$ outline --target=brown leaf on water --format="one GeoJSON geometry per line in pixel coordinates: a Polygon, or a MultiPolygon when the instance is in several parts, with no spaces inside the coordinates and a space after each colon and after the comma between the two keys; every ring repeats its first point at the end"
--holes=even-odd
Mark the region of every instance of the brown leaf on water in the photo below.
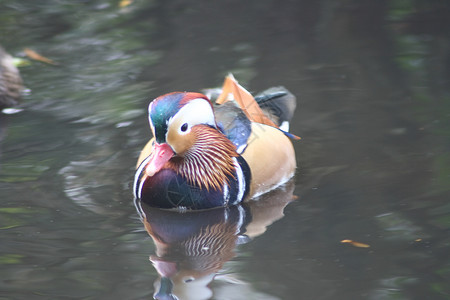
{"type": "Polygon", "coordinates": [[[119,3],[119,7],[121,8],[129,6],[133,1],[134,0],[121,0],[119,3]]]}
{"type": "Polygon", "coordinates": [[[25,55],[34,60],[40,61],[45,63],[55,65],[59,65],[54,61],[41,55],[33,50],[29,48],[25,48],[24,51],[25,55]]]}
{"type": "Polygon", "coordinates": [[[369,248],[370,246],[370,245],[363,243],[357,242],[352,240],[346,239],[342,240],[341,239],[341,243],[348,243],[356,247],[363,248],[369,248]]]}

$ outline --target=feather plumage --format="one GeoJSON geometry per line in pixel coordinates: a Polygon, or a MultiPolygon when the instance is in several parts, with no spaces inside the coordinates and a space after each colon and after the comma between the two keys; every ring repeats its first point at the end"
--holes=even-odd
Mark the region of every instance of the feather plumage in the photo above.
{"type": "Polygon", "coordinates": [[[184,156],[169,161],[168,168],[171,168],[188,180],[189,184],[195,185],[201,188],[221,190],[224,183],[229,184],[229,177],[234,178],[235,166],[232,158],[237,157],[236,148],[222,133],[217,130],[206,125],[197,125],[191,129],[195,137],[195,144],[186,152],[184,156]]]}
{"type": "MultiPolygon", "coordinates": [[[[215,105],[203,94],[186,92],[175,92],[158,97],[149,106],[149,116],[150,126],[155,137],[144,149],[140,156],[134,186],[135,196],[150,205],[167,208],[175,207],[196,209],[223,206],[239,203],[248,197],[255,196],[275,188],[293,176],[296,166],[295,153],[288,133],[282,131],[261,109],[253,96],[239,84],[232,76],[228,76],[215,105]]],[[[286,101],[284,94],[268,95],[258,99],[275,113],[278,121],[292,117],[292,99],[295,105],[295,96],[286,101]],[[286,102],[274,105],[267,103],[281,97],[286,102]],[[281,107],[282,115],[275,112],[281,107]]]]}

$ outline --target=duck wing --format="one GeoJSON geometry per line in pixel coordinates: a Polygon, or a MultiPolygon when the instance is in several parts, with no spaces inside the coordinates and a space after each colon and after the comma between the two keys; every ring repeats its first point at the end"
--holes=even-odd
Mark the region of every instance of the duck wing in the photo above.
{"type": "Polygon", "coordinates": [[[267,89],[254,97],[236,81],[231,73],[226,77],[221,89],[208,89],[204,91],[208,98],[215,102],[216,119],[218,123],[222,123],[221,129],[234,144],[239,148],[245,149],[246,142],[251,132],[251,122],[254,122],[271,126],[281,130],[289,137],[293,139],[301,139],[297,136],[289,133],[289,122],[292,118],[296,107],[296,97],[285,88],[280,86],[267,89]]]}
{"type": "Polygon", "coordinates": [[[236,147],[239,154],[241,154],[244,150],[247,145],[247,142],[252,130],[251,126],[251,122],[240,108],[235,105],[235,103],[230,101],[220,105],[214,105],[215,112],[216,122],[219,128],[236,147]]]}

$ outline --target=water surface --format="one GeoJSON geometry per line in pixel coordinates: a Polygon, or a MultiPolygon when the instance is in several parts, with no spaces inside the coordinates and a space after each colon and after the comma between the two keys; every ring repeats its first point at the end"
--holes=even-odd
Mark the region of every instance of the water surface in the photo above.
{"type": "Polygon", "coordinates": [[[450,299],[450,203],[450,74],[449,5],[441,1],[285,1],[227,1],[222,3],[187,1],[136,1],[121,9],[117,1],[5,1],[0,2],[0,42],[12,55],[20,57],[26,46],[58,62],[56,66],[35,62],[20,69],[29,92],[23,97],[23,112],[4,118],[4,134],[0,149],[0,299],[151,299],[174,270],[187,298],[208,299],[450,299]],[[298,97],[298,107],[290,130],[303,138],[295,144],[299,168],[292,186],[262,198],[260,202],[197,218],[185,237],[179,228],[160,225],[173,240],[166,253],[146,231],[132,200],[131,185],[137,154],[150,136],[145,110],[149,100],[169,91],[194,91],[220,85],[227,72],[232,72],[241,84],[254,93],[271,86],[284,85],[298,97]],[[186,236],[204,237],[207,228],[230,233],[216,244],[228,251],[201,256],[190,248],[186,236]],[[345,238],[371,245],[366,249],[339,242],[345,238]]]}

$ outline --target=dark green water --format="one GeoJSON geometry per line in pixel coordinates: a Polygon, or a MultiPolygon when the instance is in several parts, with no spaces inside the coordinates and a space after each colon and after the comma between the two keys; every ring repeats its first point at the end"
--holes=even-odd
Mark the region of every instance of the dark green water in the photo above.
{"type": "Polygon", "coordinates": [[[18,58],[26,46],[59,63],[55,66],[37,62],[19,69],[29,92],[23,97],[23,112],[8,116],[0,151],[0,299],[152,299],[161,281],[155,266],[163,255],[148,235],[133,204],[131,186],[137,154],[150,136],[146,114],[147,102],[161,94],[176,90],[194,91],[219,85],[229,71],[248,89],[256,92],[275,85],[284,85],[298,97],[298,108],[290,130],[303,138],[295,144],[299,167],[293,189],[297,199],[286,206],[284,193],[267,196],[250,208],[253,219],[246,229],[251,238],[220,256],[196,262],[216,266],[193,272],[178,249],[169,256],[178,266],[181,283],[173,290],[183,299],[450,299],[450,27],[450,4],[445,1],[221,1],[135,1],[126,8],[118,8],[118,1],[0,1],[0,44],[18,58]],[[345,238],[368,244],[371,248],[359,248],[339,242],[345,238]]]}

